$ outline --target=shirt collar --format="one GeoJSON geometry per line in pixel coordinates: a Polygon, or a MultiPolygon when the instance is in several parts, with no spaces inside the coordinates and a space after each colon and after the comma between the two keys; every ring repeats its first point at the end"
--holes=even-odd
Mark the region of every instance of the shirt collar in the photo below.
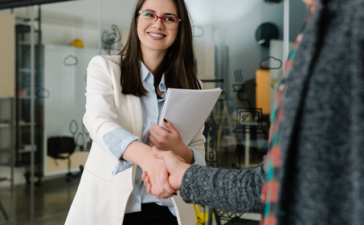
{"type": "MultiPolygon", "coordinates": [[[[142,82],[144,82],[147,78],[149,74],[152,75],[152,74],[146,67],[142,61],[141,63],[141,74],[142,82]]],[[[161,90],[159,91],[166,92],[166,88],[165,83],[164,75],[163,73],[161,80],[159,84],[159,88],[161,90]]],[[[164,93],[162,97],[165,95],[164,93]]]]}
{"type": "Polygon", "coordinates": [[[165,96],[166,90],[164,77],[164,73],[161,78],[161,80],[159,86],[160,91],[164,92],[163,96],[164,94],[165,96]]]}
{"type": "Polygon", "coordinates": [[[146,78],[147,78],[149,73],[150,73],[148,69],[146,67],[142,61],[141,64],[141,74],[142,82],[144,82],[146,78]]]}

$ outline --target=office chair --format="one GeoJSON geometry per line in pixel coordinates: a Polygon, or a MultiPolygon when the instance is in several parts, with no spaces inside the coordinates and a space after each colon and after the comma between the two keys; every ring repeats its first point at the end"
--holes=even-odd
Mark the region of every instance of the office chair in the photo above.
{"type": "MultiPolygon", "coordinates": [[[[72,180],[70,178],[79,176],[79,174],[72,174],[71,171],[71,161],[70,157],[73,153],[75,150],[76,146],[73,137],[62,136],[64,137],[52,137],[48,138],[47,145],[48,153],[47,151],[48,156],[49,156],[55,159],[67,159],[68,161],[68,172],[66,175],[66,181],[69,182],[72,180]],[[66,156],[63,154],[67,154],[66,156]]],[[[83,171],[83,167],[81,164],[80,168],[81,174],[83,171]]]]}

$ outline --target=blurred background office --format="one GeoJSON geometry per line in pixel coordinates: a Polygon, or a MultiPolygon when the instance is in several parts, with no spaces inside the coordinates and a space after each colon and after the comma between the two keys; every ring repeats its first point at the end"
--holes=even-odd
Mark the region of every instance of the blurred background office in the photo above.
{"type": "MultiPolygon", "coordinates": [[[[88,63],[94,55],[117,54],[125,44],[132,15],[137,0],[84,0],[80,1],[50,0],[0,0],[0,224],[12,225],[19,224],[63,224],[76,191],[92,141],[82,122],[85,106],[86,71],[88,63]]],[[[186,0],[193,23],[193,34],[198,78],[203,82],[205,89],[222,87],[223,93],[205,124],[206,148],[206,161],[208,166],[240,169],[254,167],[260,163],[268,149],[269,114],[283,69],[285,50],[290,47],[308,14],[308,10],[301,1],[287,0],[279,4],[269,4],[261,0],[186,0]]],[[[258,213],[235,213],[215,209],[214,219],[205,206],[196,206],[196,224],[257,224],[261,217],[258,213]]]]}

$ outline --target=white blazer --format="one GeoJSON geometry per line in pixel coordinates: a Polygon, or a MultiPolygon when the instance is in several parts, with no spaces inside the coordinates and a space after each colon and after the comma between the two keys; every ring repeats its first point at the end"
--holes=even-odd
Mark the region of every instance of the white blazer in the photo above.
{"type": "MultiPolygon", "coordinates": [[[[123,95],[121,91],[120,78],[120,56],[96,56],[90,62],[87,71],[86,106],[86,112],[83,119],[84,124],[89,132],[93,142],[78,189],[68,214],[65,225],[122,225],[127,203],[133,189],[137,165],[115,175],[111,174],[118,160],[103,143],[103,136],[107,133],[117,128],[122,127],[141,139],[143,122],[141,105],[139,97],[132,95],[123,95]]],[[[179,225],[191,225],[196,224],[195,219],[195,213],[192,205],[184,203],[179,193],[172,198],[179,225]]],[[[189,146],[205,155],[204,145],[205,139],[202,133],[204,128],[201,129],[189,146]]]]}

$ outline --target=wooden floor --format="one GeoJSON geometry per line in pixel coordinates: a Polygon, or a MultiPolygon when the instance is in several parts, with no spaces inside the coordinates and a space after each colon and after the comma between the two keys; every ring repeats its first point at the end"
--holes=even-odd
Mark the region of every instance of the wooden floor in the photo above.
{"type": "MultiPolygon", "coordinates": [[[[66,182],[64,178],[55,179],[44,181],[41,186],[35,186],[35,225],[64,225],[65,220],[69,209],[76,192],[79,182],[79,178],[73,178],[71,182],[66,182]]],[[[13,192],[8,188],[0,188],[0,200],[6,211],[9,217],[9,221],[6,220],[0,211],[0,225],[30,225],[30,185],[18,185],[13,192]]],[[[258,225],[259,221],[235,221],[235,222],[224,220],[220,222],[225,225],[258,225]]],[[[213,219],[213,225],[216,225],[216,221],[213,219]]]]}
{"type": "MultiPolygon", "coordinates": [[[[73,178],[71,182],[66,182],[64,178],[55,179],[44,181],[41,186],[35,186],[35,199],[34,197],[35,205],[35,225],[63,225],[65,221],[67,214],[75,194],[79,183],[79,178],[73,178]]],[[[0,200],[9,217],[9,221],[6,221],[2,213],[0,211],[0,225],[22,225],[29,224],[30,216],[30,185],[17,185],[14,191],[12,191],[8,188],[0,188],[0,200]]]]}

